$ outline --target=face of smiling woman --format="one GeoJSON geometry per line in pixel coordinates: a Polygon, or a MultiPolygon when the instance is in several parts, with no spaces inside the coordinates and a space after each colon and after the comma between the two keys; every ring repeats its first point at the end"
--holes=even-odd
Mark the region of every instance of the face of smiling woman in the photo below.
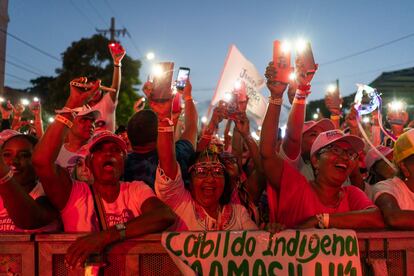
{"type": "Polygon", "coordinates": [[[202,206],[206,209],[214,210],[218,208],[220,199],[223,193],[225,184],[224,169],[221,163],[216,161],[212,163],[209,159],[202,158],[197,161],[191,170],[191,186],[190,186],[192,197],[202,206]]]}
{"type": "Polygon", "coordinates": [[[313,156],[313,166],[317,169],[318,173],[318,177],[322,178],[326,180],[325,182],[336,186],[341,186],[346,180],[353,170],[358,162],[356,153],[353,149],[349,143],[343,141],[339,141],[329,145],[326,147],[321,149],[317,155],[320,157],[313,156]]]}

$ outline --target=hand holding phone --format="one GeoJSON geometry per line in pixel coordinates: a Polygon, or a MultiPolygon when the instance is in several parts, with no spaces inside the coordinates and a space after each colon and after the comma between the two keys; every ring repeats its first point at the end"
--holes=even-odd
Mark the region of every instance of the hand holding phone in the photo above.
{"type": "Polygon", "coordinates": [[[305,85],[309,84],[311,81],[315,73],[319,66],[315,63],[313,54],[310,42],[306,42],[306,44],[302,50],[301,51],[297,51],[296,56],[296,72],[297,80],[298,80],[300,84],[305,85]]]}
{"type": "Polygon", "coordinates": [[[179,90],[184,90],[184,88],[189,77],[190,73],[190,68],[184,67],[180,67],[178,71],[178,73],[176,81],[176,88],[179,90]]]}
{"type": "Polygon", "coordinates": [[[151,100],[156,101],[162,101],[170,99],[172,96],[171,86],[174,66],[174,62],[161,62],[156,65],[157,70],[153,74],[153,88],[151,92],[151,100]]]}
{"type": "Polygon", "coordinates": [[[291,73],[293,70],[291,67],[291,57],[290,50],[282,47],[281,41],[277,40],[276,39],[273,43],[273,64],[277,71],[277,72],[274,79],[272,80],[275,81],[280,82],[286,84],[289,82],[289,77],[291,73]]]}
{"type": "Polygon", "coordinates": [[[112,42],[108,44],[108,47],[109,49],[114,62],[114,64],[119,66],[122,60],[126,53],[125,49],[124,49],[120,43],[116,42],[112,42]]]}

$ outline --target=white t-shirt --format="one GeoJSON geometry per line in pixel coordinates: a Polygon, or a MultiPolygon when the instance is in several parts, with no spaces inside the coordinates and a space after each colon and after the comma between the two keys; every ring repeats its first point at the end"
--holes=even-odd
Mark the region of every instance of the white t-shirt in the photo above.
{"type": "Polygon", "coordinates": [[[175,224],[169,229],[172,231],[177,231],[232,230],[257,230],[258,228],[256,224],[252,221],[248,212],[243,205],[231,203],[225,205],[219,215],[217,220],[208,215],[202,207],[194,201],[189,191],[185,189],[181,174],[181,170],[177,169],[177,177],[173,180],[167,177],[162,170],[158,167],[156,173],[155,188],[157,195],[160,199],[174,210],[178,217],[175,224]]]}
{"type": "Polygon", "coordinates": [[[380,195],[385,193],[389,194],[395,198],[401,210],[414,210],[414,194],[399,177],[393,177],[393,178],[381,181],[376,184],[372,186],[374,197],[374,203],[380,195]]]}
{"type": "Polygon", "coordinates": [[[55,163],[61,167],[64,168],[70,169],[74,167],[75,167],[77,159],[78,159],[78,155],[76,152],[72,152],[66,149],[65,144],[63,144],[61,148],[58,156],[55,163]]]}
{"type": "MultiPolygon", "coordinates": [[[[27,233],[42,232],[54,232],[60,229],[60,224],[57,220],[43,227],[36,229],[26,230],[16,227],[14,223],[11,218],[10,218],[6,208],[4,206],[4,202],[0,196],[0,232],[19,232],[19,233],[23,232],[27,233]]],[[[35,200],[40,197],[45,195],[43,188],[39,181],[29,194],[35,200]]]]}
{"type": "MultiPolygon", "coordinates": [[[[85,182],[73,181],[72,190],[70,196],[66,205],[61,212],[61,215],[65,232],[84,232],[99,231],[98,221],[94,206],[93,197],[90,188],[85,182]]],[[[109,227],[120,223],[124,223],[142,214],[141,209],[143,202],[151,197],[155,197],[155,195],[151,188],[141,181],[135,181],[131,182],[120,182],[120,191],[117,199],[113,203],[108,203],[104,200],[102,200],[106,215],[106,221],[109,227]]]]}
{"type": "Polygon", "coordinates": [[[105,93],[101,100],[95,105],[91,109],[98,110],[99,110],[101,114],[99,118],[96,119],[98,120],[100,119],[105,121],[106,123],[106,129],[112,132],[115,132],[115,125],[116,119],[115,117],[117,102],[113,102],[110,93],[114,93],[112,92],[107,92],[109,93],[105,93]]]}

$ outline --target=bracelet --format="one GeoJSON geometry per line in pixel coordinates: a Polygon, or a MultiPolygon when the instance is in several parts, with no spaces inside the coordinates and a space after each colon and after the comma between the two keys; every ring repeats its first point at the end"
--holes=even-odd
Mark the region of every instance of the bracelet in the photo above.
{"type": "Polygon", "coordinates": [[[331,115],[330,118],[332,120],[338,120],[342,117],[339,115],[331,115]]]}
{"type": "Polygon", "coordinates": [[[158,127],[158,132],[161,133],[174,132],[174,126],[169,126],[165,127],[158,127]]]}
{"type": "Polygon", "coordinates": [[[306,98],[304,98],[300,99],[295,97],[292,104],[294,104],[305,105],[306,103],[306,98]]]}
{"type": "Polygon", "coordinates": [[[174,122],[169,118],[164,118],[158,121],[159,123],[162,122],[167,122],[169,126],[173,126],[174,124],[174,122]]]}
{"type": "Polygon", "coordinates": [[[114,63],[114,67],[119,67],[117,68],[122,67],[122,64],[120,63],[118,64],[114,63]]]}
{"type": "Polygon", "coordinates": [[[56,115],[55,117],[55,121],[57,121],[64,124],[65,125],[69,128],[72,128],[73,124],[74,123],[65,117],[61,115],[56,115]]]}
{"type": "Polygon", "coordinates": [[[14,174],[12,170],[9,170],[7,174],[3,176],[0,180],[0,186],[5,184],[11,180],[14,174]]]}
{"type": "Polygon", "coordinates": [[[327,213],[321,213],[323,214],[318,214],[317,213],[316,218],[318,221],[318,227],[321,229],[325,229],[329,228],[329,214],[327,213]]]}
{"type": "Polygon", "coordinates": [[[270,96],[269,97],[269,103],[275,105],[281,106],[283,102],[283,98],[282,97],[278,98],[275,99],[270,96]]]}
{"type": "Polygon", "coordinates": [[[185,102],[191,100],[193,100],[192,96],[185,96],[184,99],[185,102]]]}

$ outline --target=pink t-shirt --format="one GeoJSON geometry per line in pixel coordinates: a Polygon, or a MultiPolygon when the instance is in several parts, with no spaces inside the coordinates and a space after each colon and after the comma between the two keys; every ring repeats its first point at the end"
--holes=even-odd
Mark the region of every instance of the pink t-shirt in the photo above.
{"type": "Polygon", "coordinates": [[[279,206],[277,213],[278,222],[285,224],[288,228],[296,227],[311,217],[321,213],[339,213],[370,208],[375,206],[370,199],[366,196],[364,192],[353,186],[346,186],[341,187],[341,199],[337,207],[328,207],[322,204],[312,186],[302,174],[285,161],[284,164],[281,182],[279,192],[279,206]]]}
{"type": "MultiPolygon", "coordinates": [[[[65,232],[84,232],[99,231],[97,216],[95,211],[92,194],[87,184],[83,182],[74,181],[69,199],[61,214],[65,232]]],[[[109,227],[120,223],[124,223],[132,219],[141,215],[141,206],[144,201],[151,197],[155,197],[155,195],[151,188],[141,181],[136,181],[132,182],[120,182],[120,191],[118,197],[114,202],[108,203],[104,200],[102,200],[106,215],[106,221],[109,227]]]]}

